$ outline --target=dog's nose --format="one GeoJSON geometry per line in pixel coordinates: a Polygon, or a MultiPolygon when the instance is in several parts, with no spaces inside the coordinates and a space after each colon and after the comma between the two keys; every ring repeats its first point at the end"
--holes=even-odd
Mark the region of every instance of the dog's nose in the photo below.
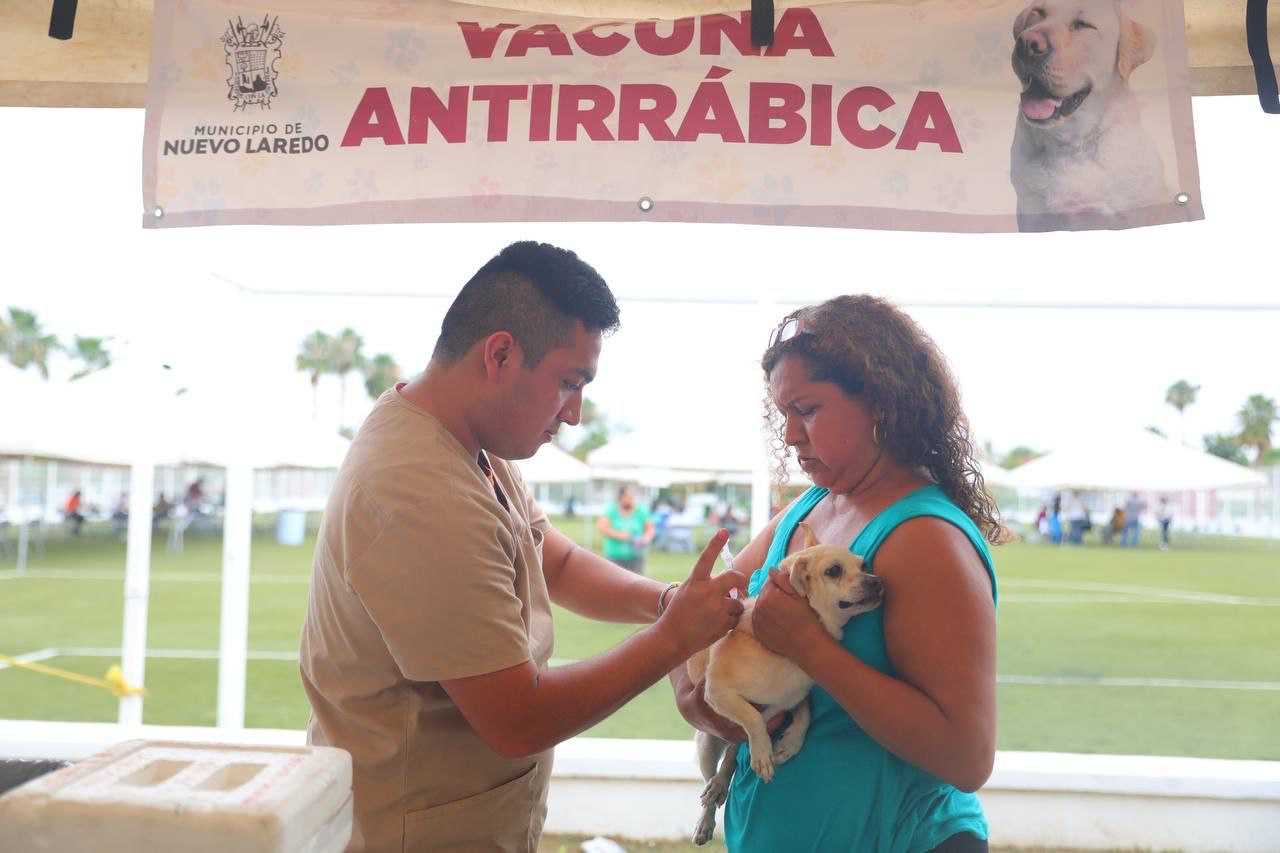
{"type": "Polygon", "coordinates": [[[882,587],[882,581],[878,576],[869,573],[864,576],[864,583],[870,591],[879,592],[882,587]]]}
{"type": "Polygon", "coordinates": [[[1031,29],[1024,32],[1018,36],[1018,49],[1025,57],[1033,59],[1040,59],[1045,57],[1050,53],[1052,48],[1047,36],[1042,30],[1031,29]]]}

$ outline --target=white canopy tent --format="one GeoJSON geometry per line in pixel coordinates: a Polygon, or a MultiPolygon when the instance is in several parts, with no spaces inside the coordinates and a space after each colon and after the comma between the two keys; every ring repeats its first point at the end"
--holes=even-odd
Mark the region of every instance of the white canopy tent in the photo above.
{"type": "Polygon", "coordinates": [[[588,455],[588,462],[598,476],[607,471],[612,479],[634,479],[638,482],[663,485],[682,482],[741,482],[747,476],[752,486],[751,527],[752,535],[762,530],[768,520],[768,498],[770,482],[770,459],[767,439],[762,431],[749,425],[751,421],[725,418],[725,422],[742,423],[743,428],[694,430],[671,428],[667,430],[637,431],[619,437],[588,455]]]}
{"type": "Polygon", "coordinates": [[[1059,448],[1012,471],[1009,484],[1024,490],[1070,489],[1081,491],[1198,491],[1266,485],[1266,479],[1261,473],[1206,453],[1201,452],[1145,430],[1118,431],[1081,435],[1070,445],[1059,448]]]}
{"type": "MultiPolygon", "coordinates": [[[[663,486],[675,483],[712,481],[740,485],[756,485],[756,469],[763,470],[765,488],[772,482],[774,459],[768,438],[762,431],[745,427],[740,430],[715,433],[641,431],[623,435],[589,455],[588,460],[597,479],[632,479],[643,484],[663,486]]],[[[1011,472],[984,458],[977,458],[987,487],[1011,485],[1011,472]]],[[[788,470],[787,486],[806,486],[811,481],[793,464],[788,470]]],[[[758,529],[753,516],[752,530],[758,529]]]]}
{"type": "Polygon", "coordinates": [[[683,472],[697,472],[697,476],[687,481],[718,478],[724,474],[750,471],[754,459],[767,455],[767,445],[763,433],[752,425],[735,430],[646,430],[631,432],[612,439],[605,445],[589,454],[588,461],[593,470],[662,469],[677,477],[683,472]]]}
{"type": "MultiPolygon", "coordinates": [[[[265,411],[243,399],[230,400],[223,394],[183,389],[159,360],[134,356],[78,382],[47,382],[0,364],[0,393],[20,416],[0,419],[0,456],[50,459],[130,468],[122,669],[127,683],[140,686],[144,681],[155,466],[201,464],[227,468],[218,711],[219,725],[242,726],[247,648],[249,558],[254,468],[338,468],[349,442],[311,422],[274,417],[251,423],[242,418],[228,418],[228,412],[265,411]]],[[[142,697],[134,695],[120,699],[120,722],[134,724],[142,722],[142,697]]],[[[19,567],[25,563],[27,524],[20,524],[19,567]]],[[[19,503],[17,494],[9,495],[10,508],[19,503]]]]}
{"type": "Polygon", "coordinates": [[[583,483],[590,480],[592,475],[591,468],[585,463],[553,444],[548,444],[539,449],[533,457],[519,461],[517,465],[526,483],[531,485],[548,484],[583,483]]]}
{"type": "Polygon", "coordinates": [[[749,474],[742,475],[735,479],[731,479],[734,474],[700,469],[676,469],[658,466],[622,466],[598,466],[591,468],[595,480],[623,483],[632,483],[651,488],[664,488],[679,485],[713,482],[711,481],[751,483],[749,474]]]}
{"type": "Polygon", "coordinates": [[[254,469],[287,468],[338,468],[350,443],[335,432],[306,419],[270,416],[240,429],[227,421],[227,413],[243,410],[247,401],[230,393],[235,389],[183,389],[158,362],[150,367],[134,358],[75,382],[48,381],[0,362],[0,394],[16,415],[0,419],[0,457],[43,459],[128,468],[143,448],[157,465],[207,465],[221,468],[243,455],[254,469]]]}

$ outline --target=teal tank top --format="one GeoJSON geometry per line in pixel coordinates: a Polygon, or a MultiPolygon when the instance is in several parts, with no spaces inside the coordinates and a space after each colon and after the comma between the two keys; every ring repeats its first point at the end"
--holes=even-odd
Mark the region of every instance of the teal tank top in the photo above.
{"type": "MultiPolygon", "coordinates": [[[[866,853],[918,853],[930,850],[949,837],[964,831],[986,840],[989,829],[977,795],[963,792],[888,752],[863,731],[826,691],[815,685],[810,695],[812,722],[799,754],[776,768],[774,779],[765,785],[751,769],[746,743],[738,749],[737,768],[724,810],[727,849],[733,853],[791,853],[843,851],[866,853]]],[[[914,517],[933,516],[950,522],[967,535],[990,574],[994,601],[996,582],[990,551],[976,525],[934,484],[907,495],[878,514],[859,534],[849,548],[872,571],[877,548],[898,525],[914,517]]],[[[862,661],[889,675],[896,674],[886,654],[882,607],[854,617],[844,629],[842,645],[862,661]]],[[[783,559],[794,527],[827,495],[827,489],[811,487],[779,523],[764,565],[750,578],[749,594],[758,594],[770,570],[783,559]]]]}

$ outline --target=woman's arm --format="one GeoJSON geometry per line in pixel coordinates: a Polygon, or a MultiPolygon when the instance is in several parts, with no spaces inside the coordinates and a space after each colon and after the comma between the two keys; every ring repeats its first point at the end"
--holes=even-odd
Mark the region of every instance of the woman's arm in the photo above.
{"type": "Polygon", "coordinates": [[[753,611],[753,631],[764,644],[793,660],[826,689],[869,735],[893,754],[965,791],[977,790],[988,778],[994,761],[996,721],[995,684],[995,616],[988,573],[967,537],[951,524],[936,518],[917,518],[904,523],[884,543],[876,556],[876,572],[885,585],[884,624],[886,650],[899,677],[886,676],[855,657],[823,630],[805,601],[794,595],[786,578],[774,575],[753,611]]]}

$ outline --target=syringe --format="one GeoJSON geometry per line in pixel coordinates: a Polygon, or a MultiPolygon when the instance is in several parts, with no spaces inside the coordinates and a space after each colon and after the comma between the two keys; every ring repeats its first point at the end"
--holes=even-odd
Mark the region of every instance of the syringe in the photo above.
{"type": "MultiPolygon", "coordinates": [[[[733,556],[729,548],[727,539],[721,550],[720,555],[726,569],[731,571],[734,569],[733,560],[733,556]]],[[[735,586],[730,592],[730,597],[736,599],[740,596],[738,590],[735,586]]]]}

